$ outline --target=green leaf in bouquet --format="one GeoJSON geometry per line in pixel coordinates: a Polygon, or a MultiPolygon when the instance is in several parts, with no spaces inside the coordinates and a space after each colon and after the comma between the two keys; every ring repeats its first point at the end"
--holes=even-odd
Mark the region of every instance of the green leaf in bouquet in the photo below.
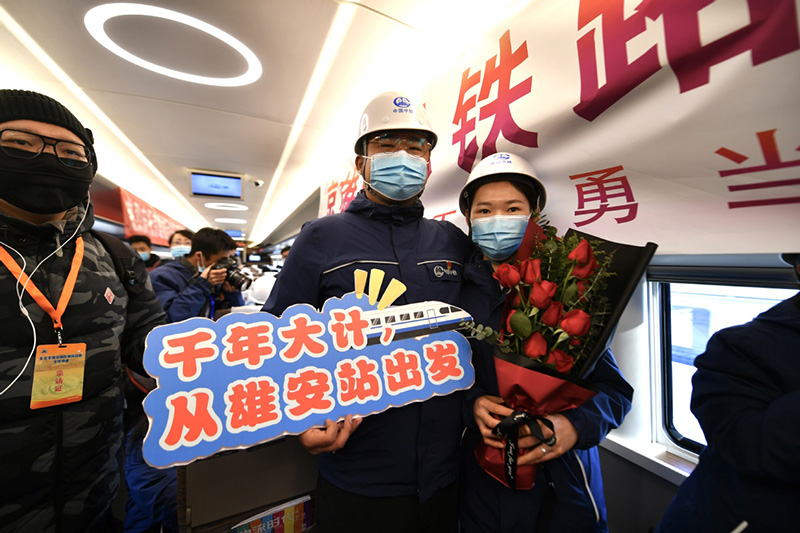
{"type": "Polygon", "coordinates": [[[509,324],[513,333],[521,338],[526,338],[530,336],[532,332],[532,326],[528,317],[523,313],[517,312],[510,317],[509,324]]]}
{"type": "Polygon", "coordinates": [[[574,282],[568,284],[564,290],[563,297],[563,301],[569,306],[573,305],[577,299],[578,295],[578,288],[576,283],[574,282]]]}
{"type": "Polygon", "coordinates": [[[557,340],[555,344],[557,345],[569,340],[570,336],[569,334],[564,331],[559,329],[558,331],[560,332],[557,340]]]}

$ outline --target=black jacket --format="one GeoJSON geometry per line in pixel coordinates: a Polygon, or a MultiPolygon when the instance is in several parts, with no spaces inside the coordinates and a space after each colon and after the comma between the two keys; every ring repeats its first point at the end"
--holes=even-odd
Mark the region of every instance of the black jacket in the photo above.
{"type": "MultiPolygon", "coordinates": [[[[77,402],[31,410],[30,405],[36,345],[57,343],[51,319],[25,291],[20,299],[31,321],[20,312],[16,280],[5,266],[0,265],[0,391],[9,387],[0,398],[0,531],[36,531],[83,532],[104,530],[103,520],[120,484],[123,434],[123,362],[143,374],[142,357],[145,337],[153,327],[164,322],[164,314],[151,288],[143,262],[138,258],[135,264],[137,278],[147,285],[136,297],[128,294],[117,276],[109,253],[89,231],[94,221],[92,207],[79,206],[70,213],[66,222],[37,226],[0,214],[0,241],[7,250],[14,249],[25,257],[25,272],[54,306],[60,297],[75,249],[75,239],[67,240],[76,232],[83,237],[85,250],[74,291],[62,318],[64,343],[87,343],[82,399],[77,402]]],[[[19,256],[10,252],[20,265],[19,256]]]]}

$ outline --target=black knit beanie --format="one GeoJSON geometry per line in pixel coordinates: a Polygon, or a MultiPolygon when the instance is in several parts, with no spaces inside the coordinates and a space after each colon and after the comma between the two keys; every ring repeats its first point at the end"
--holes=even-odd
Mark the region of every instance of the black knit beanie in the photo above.
{"type": "Polygon", "coordinates": [[[90,129],[84,127],[76,117],[64,106],[55,100],[45,95],[31,91],[7,89],[0,89],[0,123],[15,120],[31,120],[51,124],[62,127],[77,135],[92,153],[92,165],[95,173],[97,169],[97,160],[93,146],[93,135],[90,129]]]}

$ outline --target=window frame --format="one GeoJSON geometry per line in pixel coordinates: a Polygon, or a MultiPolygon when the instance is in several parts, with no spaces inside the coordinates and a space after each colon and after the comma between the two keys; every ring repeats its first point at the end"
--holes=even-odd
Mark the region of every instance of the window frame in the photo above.
{"type": "Polygon", "coordinates": [[[656,305],[650,308],[655,312],[657,338],[654,343],[657,348],[660,374],[657,382],[660,387],[660,428],[670,443],[663,443],[682,451],[697,455],[704,449],[704,445],[681,434],[674,426],[672,358],[671,283],[789,289],[800,290],[797,280],[790,266],[782,262],[778,254],[717,254],[711,255],[673,256],[656,256],[647,270],[646,280],[651,294],[655,297],[656,305]]]}

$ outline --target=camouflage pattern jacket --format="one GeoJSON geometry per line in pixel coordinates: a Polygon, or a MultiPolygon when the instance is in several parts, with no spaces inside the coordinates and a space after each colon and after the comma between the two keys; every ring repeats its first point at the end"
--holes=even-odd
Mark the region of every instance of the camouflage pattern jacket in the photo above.
{"type": "Polygon", "coordinates": [[[8,388],[0,397],[0,531],[35,531],[82,532],[107,530],[106,516],[119,486],[123,446],[123,363],[143,374],[142,359],[145,337],[153,327],[164,322],[164,313],[156,299],[142,261],[138,260],[135,267],[137,283],[146,284],[140,294],[130,295],[117,277],[110,254],[89,231],[94,221],[93,208],[87,203],[72,209],[64,221],[37,226],[0,214],[0,242],[20,266],[20,258],[11,247],[24,257],[26,273],[54,306],[59,299],[75,252],[74,239],[32,271],[76,231],[83,237],[85,250],[74,291],[62,318],[64,343],[86,343],[86,358],[82,399],[77,402],[31,410],[30,405],[36,345],[57,343],[52,321],[26,291],[20,300],[30,318],[30,322],[20,310],[17,281],[6,267],[0,263],[0,392],[8,388]]]}

